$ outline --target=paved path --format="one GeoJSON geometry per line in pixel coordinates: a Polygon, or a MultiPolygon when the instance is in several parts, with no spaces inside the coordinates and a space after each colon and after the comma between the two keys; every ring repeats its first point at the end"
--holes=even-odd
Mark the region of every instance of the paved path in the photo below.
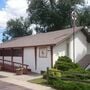
{"type": "MultiPolygon", "coordinates": [[[[55,90],[50,87],[43,86],[38,84],[31,83],[24,81],[14,79],[10,78],[1,78],[0,81],[1,81],[13,84],[27,88],[30,90],[55,90]]],[[[20,89],[15,89],[18,90],[20,89]]],[[[22,90],[24,90],[23,88],[22,90]]],[[[13,90],[13,89],[12,88],[12,90],[13,90]]]]}
{"type": "Polygon", "coordinates": [[[27,89],[23,87],[12,84],[0,81],[0,90],[29,90],[31,89],[27,89]]]}
{"type": "MultiPolygon", "coordinates": [[[[51,87],[43,86],[38,84],[31,83],[27,82],[27,80],[32,80],[32,79],[38,78],[39,76],[36,75],[30,75],[28,76],[28,75],[20,75],[20,76],[14,75],[14,73],[4,72],[3,71],[0,71],[0,74],[1,76],[0,76],[0,82],[6,82],[6,83],[9,83],[9,85],[5,85],[8,86],[8,88],[12,88],[11,90],[54,90],[51,87]],[[13,87],[16,87],[16,88],[21,88],[21,89],[13,89],[13,87]],[[9,86],[10,84],[13,84],[12,87],[9,86]],[[4,77],[1,77],[4,76],[4,77]],[[24,89],[27,88],[27,89],[24,89]],[[15,86],[15,85],[17,85],[15,86]],[[24,88],[24,87],[26,87],[24,88]]],[[[5,89],[1,89],[2,87],[1,87],[1,84],[0,87],[1,87],[0,90],[10,90],[10,89],[7,89],[5,88],[5,89]]],[[[41,77],[41,76],[40,77],[41,77]]]]}

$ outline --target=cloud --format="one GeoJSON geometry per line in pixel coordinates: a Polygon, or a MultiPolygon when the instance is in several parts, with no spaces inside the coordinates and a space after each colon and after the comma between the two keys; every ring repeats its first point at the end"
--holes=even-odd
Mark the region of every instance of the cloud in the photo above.
{"type": "Polygon", "coordinates": [[[90,5],[90,0],[85,0],[86,5],[90,5]]]}
{"type": "Polygon", "coordinates": [[[22,16],[24,17],[27,16],[26,10],[28,5],[27,2],[27,0],[6,0],[6,4],[5,7],[0,10],[0,29],[5,29],[6,27],[6,22],[10,19],[14,19],[19,17],[22,16]]]}

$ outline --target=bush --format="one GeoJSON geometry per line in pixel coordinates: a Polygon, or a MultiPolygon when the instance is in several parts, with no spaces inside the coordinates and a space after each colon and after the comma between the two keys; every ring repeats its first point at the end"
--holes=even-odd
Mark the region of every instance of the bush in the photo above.
{"type": "Polygon", "coordinates": [[[49,77],[60,78],[61,76],[61,74],[59,70],[55,69],[50,69],[49,72],[49,77]]]}
{"type": "Polygon", "coordinates": [[[62,79],[66,79],[75,80],[85,80],[90,79],[90,74],[85,70],[81,68],[77,68],[75,69],[71,69],[67,71],[64,71],[62,77],[62,79]]]}
{"type": "Polygon", "coordinates": [[[65,56],[60,56],[62,57],[59,57],[57,61],[61,61],[71,63],[72,61],[69,57],[65,56]]]}
{"type": "MultiPolygon", "coordinates": [[[[59,70],[52,68],[50,70],[49,68],[48,74],[48,78],[60,78],[61,76],[61,74],[59,70]]],[[[47,77],[47,73],[46,71],[43,75],[43,78],[46,79],[47,77]]]]}
{"type": "Polygon", "coordinates": [[[90,85],[84,84],[85,83],[73,82],[65,82],[60,79],[55,79],[57,80],[53,81],[53,85],[52,86],[58,90],[89,90],[90,89],[90,85]]]}
{"type": "Polygon", "coordinates": [[[64,57],[59,57],[57,61],[56,62],[54,67],[62,71],[68,71],[70,69],[74,69],[79,67],[79,65],[72,62],[72,61],[69,57],[63,56],[64,57]]]}

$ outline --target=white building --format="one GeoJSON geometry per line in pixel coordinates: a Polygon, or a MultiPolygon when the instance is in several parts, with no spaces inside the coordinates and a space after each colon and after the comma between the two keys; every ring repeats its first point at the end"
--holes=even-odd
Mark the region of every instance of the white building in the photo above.
{"type": "Polygon", "coordinates": [[[14,71],[16,67],[21,65],[26,66],[28,65],[28,69],[31,69],[32,72],[40,73],[41,71],[45,71],[47,67],[53,67],[56,61],[59,56],[68,56],[76,63],[80,63],[84,68],[89,67],[90,62],[89,57],[90,59],[89,53],[90,55],[90,47],[89,40],[87,36],[87,32],[81,27],[76,27],[76,30],[74,31],[75,35],[74,39],[73,36],[73,30],[72,28],[68,29],[55,31],[53,32],[45,33],[41,33],[36,35],[26,36],[14,39],[15,40],[8,41],[1,44],[0,45],[0,63],[3,65],[4,69],[14,71]]]}

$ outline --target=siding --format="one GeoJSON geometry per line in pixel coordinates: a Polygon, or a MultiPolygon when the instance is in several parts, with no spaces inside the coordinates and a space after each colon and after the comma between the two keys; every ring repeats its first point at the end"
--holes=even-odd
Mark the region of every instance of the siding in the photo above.
{"type": "MultiPolygon", "coordinates": [[[[74,61],[73,58],[73,36],[71,36],[71,37],[62,43],[55,46],[53,52],[54,52],[53,57],[53,61],[54,65],[59,56],[67,56],[68,55],[72,60],[73,61],[74,61]],[[67,48],[67,43],[69,45],[67,48]],[[68,49],[69,52],[67,52],[68,49]]],[[[80,31],[78,31],[75,35],[75,60],[76,63],[80,61],[87,53],[87,43],[85,35],[80,31]]]]}
{"type": "Polygon", "coordinates": [[[50,47],[47,47],[47,56],[48,57],[44,58],[39,57],[39,47],[37,47],[37,56],[36,54],[37,58],[37,69],[35,69],[35,51],[34,47],[30,48],[32,47],[28,48],[24,48],[24,63],[28,65],[29,65],[29,67],[32,71],[33,72],[40,73],[42,71],[46,71],[47,67],[51,67],[51,56],[50,47]],[[48,52],[48,50],[49,50],[49,51],[48,52]]]}
{"type": "MultiPolygon", "coordinates": [[[[76,33],[75,36],[75,61],[76,63],[80,61],[87,53],[87,43],[85,35],[80,31],[76,33]]],[[[69,54],[70,52],[70,57],[73,61],[73,38],[71,36],[70,41],[70,49],[69,54]]]]}
{"type": "Polygon", "coordinates": [[[67,55],[67,42],[66,41],[62,43],[55,46],[53,50],[53,63],[54,65],[59,56],[63,56],[67,55]]]}
{"type": "Polygon", "coordinates": [[[34,73],[35,71],[35,58],[34,47],[32,48],[24,48],[24,64],[30,65],[29,66],[28,68],[32,70],[34,73]]]}
{"type": "Polygon", "coordinates": [[[51,51],[49,46],[45,47],[47,48],[47,56],[48,57],[44,58],[39,57],[39,46],[37,49],[37,72],[41,73],[39,72],[44,71],[46,71],[47,67],[51,67],[51,51]]]}

